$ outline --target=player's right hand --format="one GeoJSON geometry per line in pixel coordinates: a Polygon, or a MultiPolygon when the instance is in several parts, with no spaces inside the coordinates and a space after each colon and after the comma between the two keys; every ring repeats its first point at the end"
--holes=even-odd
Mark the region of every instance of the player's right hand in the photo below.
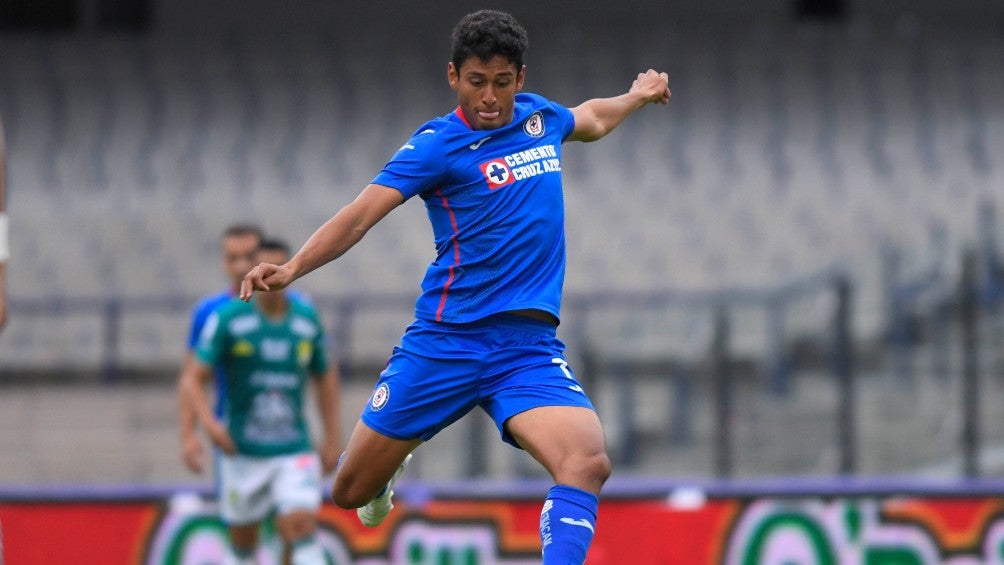
{"type": "Polygon", "coordinates": [[[182,440],[182,454],[183,460],[187,468],[194,473],[198,474],[203,472],[204,466],[204,449],[202,443],[197,436],[193,435],[182,440]]]}
{"type": "Polygon", "coordinates": [[[246,302],[250,300],[255,290],[266,292],[282,290],[293,281],[292,270],[284,265],[276,265],[262,262],[250,270],[242,280],[240,288],[240,299],[246,302]]]}
{"type": "Polygon", "coordinates": [[[224,426],[217,422],[207,428],[207,434],[216,446],[224,453],[228,455],[235,455],[237,452],[235,444],[231,436],[224,426]]]}

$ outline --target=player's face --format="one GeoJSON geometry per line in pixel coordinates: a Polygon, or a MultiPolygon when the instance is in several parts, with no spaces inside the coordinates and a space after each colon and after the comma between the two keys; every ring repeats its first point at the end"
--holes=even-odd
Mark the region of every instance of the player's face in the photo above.
{"type": "Polygon", "coordinates": [[[223,266],[225,271],[235,285],[239,284],[245,275],[255,264],[256,253],[260,242],[258,237],[252,234],[228,236],[222,240],[223,266]]]}
{"type": "Polygon", "coordinates": [[[289,258],[285,252],[277,250],[267,249],[263,249],[254,254],[256,264],[263,262],[277,265],[281,265],[287,262],[289,258]]]}
{"type": "Polygon", "coordinates": [[[458,95],[460,107],[465,117],[473,129],[480,130],[495,129],[506,125],[513,119],[514,101],[515,96],[523,87],[525,72],[525,66],[519,70],[507,57],[497,55],[485,61],[476,56],[469,57],[461,63],[460,68],[456,68],[451,61],[448,66],[448,79],[451,87],[458,95]]]}

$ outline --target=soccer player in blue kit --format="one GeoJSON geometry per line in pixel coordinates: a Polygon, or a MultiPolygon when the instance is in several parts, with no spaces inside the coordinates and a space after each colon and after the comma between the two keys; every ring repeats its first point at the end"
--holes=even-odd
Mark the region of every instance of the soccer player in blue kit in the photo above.
{"type": "Polygon", "coordinates": [[[564,215],[561,176],[561,146],[564,141],[592,141],[604,137],[633,112],[650,103],[669,102],[668,75],[652,70],[639,74],[626,94],[610,98],[592,99],[570,109],[535,94],[521,93],[525,77],[523,56],[527,41],[525,29],[510,14],[485,9],[466,16],[455,26],[447,77],[460,102],[455,111],[422,125],[359,196],[318,229],[291,260],[281,265],[260,263],[244,277],[240,297],[249,301],[254,291],[277,290],[345,253],[388,213],[414,195],[424,200],[433,228],[438,257],[428,267],[416,308],[416,318],[394,351],[349,440],[332,487],[333,500],[343,508],[355,508],[366,526],[377,526],[391,510],[392,487],[414,449],[478,405],[494,419],[503,440],[530,453],[552,476],[555,483],[543,505],[540,525],[544,565],[583,563],[594,533],[599,493],[611,470],[600,421],[563,355],[564,345],[556,336],[565,263],[564,215]]]}

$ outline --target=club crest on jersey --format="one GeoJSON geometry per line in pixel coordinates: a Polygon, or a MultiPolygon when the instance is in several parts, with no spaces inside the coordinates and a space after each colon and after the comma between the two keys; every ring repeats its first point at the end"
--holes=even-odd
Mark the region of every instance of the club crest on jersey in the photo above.
{"type": "Polygon", "coordinates": [[[532,137],[541,137],[545,132],[545,130],[542,113],[538,111],[529,116],[524,123],[523,128],[526,134],[532,137]]]}
{"type": "Polygon", "coordinates": [[[374,411],[379,411],[388,403],[390,393],[389,387],[386,383],[382,383],[373,393],[371,401],[371,406],[374,411]]]}
{"type": "Polygon", "coordinates": [[[512,171],[503,159],[494,159],[478,165],[486,179],[490,190],[494,190],[501,187],[511,184],[515,181],[512,171]]]}

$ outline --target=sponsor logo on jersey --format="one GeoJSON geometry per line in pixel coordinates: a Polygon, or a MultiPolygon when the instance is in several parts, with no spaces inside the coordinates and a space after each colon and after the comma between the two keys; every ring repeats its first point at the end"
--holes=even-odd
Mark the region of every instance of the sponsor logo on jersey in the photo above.
{"type": "Polygon", "coordinates": [[[269,361],[282,361],[288,359],[292,346],[289,340],[283,339],[264,338],[260,343],[262,359],[269,361]]]}
{"type": "Polygon", "coordinates": [[[371,402],[371,406],[374,411],[379,411],[388,403],[390,394],[389,387],[386,383],[382,383],[373,393],[371,402]]]}
{"type": "Polygon", "coordinates": [[[561,164],[556,147],[552,144],[545,144],[488,161],[479,166],[487,181],[490,189],[494,190],[512,183],[546,173],[555,172],[561,173],[561,164]]]}
{"type": "Polygon", "coordinates": [[[255,348],[251,342],[242,339],[235,342],[231,349],[231,355],[235,357],[249,357],[255,354],[255,348]]]}
{"type": "Polygon", "coordinates": [[[257,315],[253,314],[239,316],[234,318],[229,322],[228,327],[229,332],[235,336],[240,336],[256,330],[260,327],[260,320],[257,315]]]}
{"type": "Polygon", "coordinates": [[[529,116],[524,123],[523,128],[526,134],[532,137],[540,137],[545,133],[545,129],[542,114],[539,110],[529,116]]]}
{"type": "Polygon", "coordinates": [[[307,339],[312,339],[318,334],[318,327],[309,319],[301,316],[297,316],[292,319],[290,326],[291,331],[298,336],[307,339]]]}
{"type": "Polygon", "coordinates": [[[486,179],[490,190],[494,190],[513,183],[515,179],[509,167],[503,159],[494,159],[478,165],[486,179]]]}
{"type": "Polygon", "coordinates": [[[522,180],[542,174],[552,172],[561,172],[561,166],[556,147],[552,144],[545,144],[507,155],[502,158],[493,159],[478,165],[487,180],[489,188],[493,190],[511,184],[516,181],[522,180]]]}
{"type": "Polygon", "coordinates": [[[297,345],[297,361],[299,366],[304,367],[308,365],[313,355],[314,348],[312,342],[306,340],[302,340],[297,345]]]}
{"type": "Polygon", "coordinates": [[[300,379],[297,374],[290,372],[256,371],[250,377],[249,381],[254,386],[272,389],[294,389],[300,386],[300,379]]]}

